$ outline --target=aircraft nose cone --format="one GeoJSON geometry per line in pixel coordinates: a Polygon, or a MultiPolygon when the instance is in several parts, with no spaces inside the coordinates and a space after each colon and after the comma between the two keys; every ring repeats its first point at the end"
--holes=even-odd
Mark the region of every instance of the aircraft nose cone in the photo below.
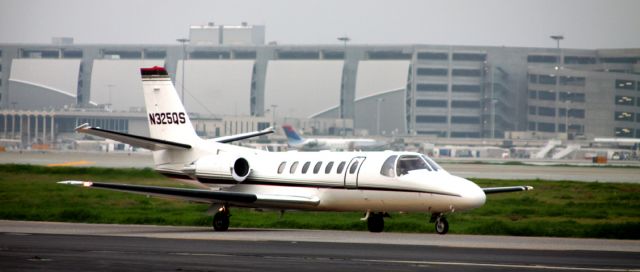
{"type": "Polygon", "coordinates": [[[471,181],[463,178],[459,178],[459,182],[463,188],[461,196],[462,196],[464,204],[464,209],[471,209],[480,207],[485,204],[486,196],[484,192],[478,185],[471,181]]]}

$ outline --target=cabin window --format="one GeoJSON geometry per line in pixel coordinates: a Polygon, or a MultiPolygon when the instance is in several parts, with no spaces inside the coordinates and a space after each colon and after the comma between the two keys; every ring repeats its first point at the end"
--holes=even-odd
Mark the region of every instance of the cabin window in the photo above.
{"type": "Polygon", "coordinates": [[[350,175],[351,174],[354,174],[356,171],[358,167],[359,162],[357,161],[355,161],[351,166],[349,170],[350,175]]]}
{"type": "Polygon", "coordinates": [[[337,170],[337,174],[341,174],[344,169],[346,163],[347,162],[343,161],[338,165],[337,170]]]}
{"type": "Polygon", "coordinates": [[[297,161],[293,163],[290,168],[290,173],[293,174],[294,174],[296,169],[298,165],[298,161],[297,161]]]}
{"type": "Polygon", "coordinates": [[[423,159],[429,164],[434,171],[437,171],[441,169],[441,167],[430,158],[424,155],[422,155],[423,159]]]}
{"type": "Polygon", "coordinates": [[[314,165],[313,173],[315,174],[319,173],[319,172],[321,168],[322,162],[317,162],[315,166],[314,165]]]}
{"type": "Polygon", "coordinates": [[[397,156],[398,155],[393,155],[386,159],[381,169],[380,174],[384,176],[391,177],[395,177],[395,173],[394,166],[397,156]]]}
{"type": "Polygon", "coordinates": [[[310,164],[310,162],[307,162],[303,165],[302,169],[302,173],[305,174],[306,174],[307,170],[308,171],[310,164]]]}
{"type": "Polygon", "coordinates": [[[401,156],[398,160],[396,170],[397,174],[400,176],[408,174],[410,171],[419,170],[426,170],[431,171],[427,164],[420,156],[414,155],[407,155],[401,156]]]}
{"type": "Polygon", "coordinates": [[[335,162],[329,162],[326,166],[325,170],[325,174],[329,174],[331,171],[332,167],[334,163],[335,162]]]}
{"type": "Polygon", "coordinates": [[[278,170],[278,174],[282,174],[282,173],[284,170],[286,166],[286,162],[283,162],[279,165],[278,170]]]}

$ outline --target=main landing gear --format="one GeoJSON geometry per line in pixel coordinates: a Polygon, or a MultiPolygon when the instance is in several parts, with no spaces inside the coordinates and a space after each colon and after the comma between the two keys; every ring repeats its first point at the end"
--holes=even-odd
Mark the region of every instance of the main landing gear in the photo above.
{"type": "Polygon", "coordinates": [[[230,223],[230,214],[229,209],[225,206],[221,206],[218,210],[213,217],[213,221],[212,225],[215,231],[227,231],[230,223]]]}
{"type": "Polygon", "coordinates": [[[368,212],[362,220],[366,220],[368,229],[371,232],[378,233],[383,231],[384,227],[384,217],[390,217],[388,214],[380,212],[368,212]]]}
{"type": "Polygon", "coordinates": [[[449,229],[449,225],[447,220],[442,213],[435,213],[431,215],[430,223],[435,223],[435,227],[436,233],[443,235],[447,233],[449,229]]]}

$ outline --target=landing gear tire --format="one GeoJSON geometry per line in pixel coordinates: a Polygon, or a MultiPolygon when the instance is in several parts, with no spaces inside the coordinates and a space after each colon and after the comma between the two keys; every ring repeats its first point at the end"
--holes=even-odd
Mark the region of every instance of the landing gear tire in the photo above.
{"type": "Polygon", "coordinates": [[[448,222],[445,217],[439,217],[435,222],[435,229],[437,234],[443,235],[447,233],[449,229],[449,225],[448,222]]]}
{"type": "Polygon", "coordinates": [[[368,230],[371,232],[378,233],[383,231],[384,227],[384,214],[382,213],[371,213],[368,218],[367,221],[368,230]]]}
{"type": "Polygon", "coordinates": [[[227,211],[220,211],[215,214],[213,218],[213,222],[212,225],[215,231],[227,231],[230,223],[229,219],[230,215],[227,211]]]}

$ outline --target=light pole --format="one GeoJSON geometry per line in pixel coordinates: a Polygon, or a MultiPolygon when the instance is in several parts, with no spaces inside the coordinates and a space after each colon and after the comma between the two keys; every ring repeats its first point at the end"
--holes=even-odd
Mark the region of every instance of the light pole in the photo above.
{"type": "Polygon", "coordinates": [[[377,98],[377,108],[376,131],[377,135],[380,135],[380,116],[381,104],[384,100],[384,98],[377,98]]]}
{"type": "Polygon", "coordinates": [[[492,117],[491,126],[491,138],[494,139],[495,137],[495,131],[496,125],[495,127],[496,116],[495,111],[496,113],[496,107],[497,99],[492,98],[491,101],[492,109],[491,113],[492,117]]]}
{"type": "Polygon", "coordinates": [[[182,68],[182,76],[181,85],[182,95],[181,99],[184,107],[185,103],[185,99],[184,97],[185,91],[184,87],[185,83],[185,76],[184,78],[185,70],[185,63],[187,58],[186,49],[186,43],[190,41],[189,39],[185,38],[180,38],[175,40],[179,42],[182,44],[183,53],[182,68]]]}
{"type": "MultiPolygon", "coordinates": [[[[564,35],[551,35],[550,38],[556,41],[557,47],[558,56],[556,66],[554,67],[556,71],[559,71],[561,67],[561,58],[560,41],[564,39],[564,35]]],[[[555,80],[555,91],[557,96],[559,96],[560,92],[559,91],[559,75],[560,74],[556,73],[554,78],[555,80]]],[[[565,119],[565,131],[567,135],[567,141],[568,139],[568,128],[566,125],[568,118],[568,110],[564,113],[566,114],[565,119]]],[[[556,111],[558,111],[558,101],[556,98],[556,111]]],[[[556,116],[556,119],[557,127],[559,127],[559,121],[556,116]]],[[[568,107],[565,103],[565,109],[569,108],[568,107]]]]}

